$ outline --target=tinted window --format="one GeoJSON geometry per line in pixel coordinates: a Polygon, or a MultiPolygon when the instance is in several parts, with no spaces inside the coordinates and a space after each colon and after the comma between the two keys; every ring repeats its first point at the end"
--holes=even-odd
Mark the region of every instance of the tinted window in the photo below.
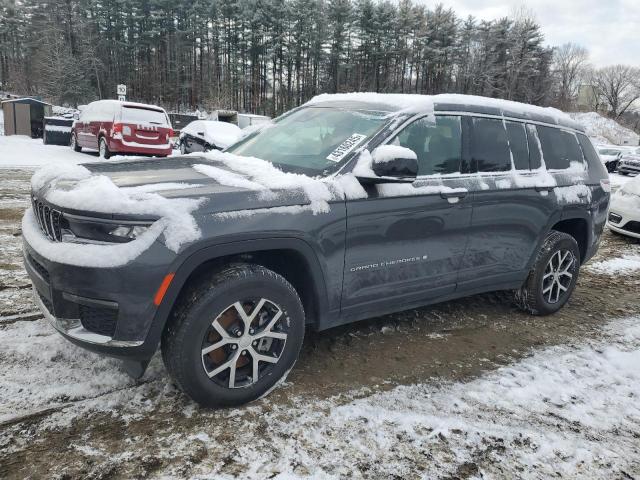
{"type": "Polygon", "coordinates": [[[515,122],[505,121],[505,125],[510,148],[516,170],[529,170],[529,150],[527,142],[527,137],[524,124],[515,122]]]}
{"type": "Polygon", "coordinates": [[[596,152],[590,140],[586,136],[581,134],[576,134],[584,155],[588,163],[591,168],[598,166],[600,167],[602,166],[599,155],[596,152]]]}
{"type": "Polygon", "coordinates": [[[536,128],[534,125],[528,124],[527,127],[527,132],[529,152],[529,160],[531,169],[537,169],[541,167],[541,148],[537,134],[536,128]]]}
{"type": "Polygon", "coordinates": [[[419,166],[418,175],[428,175],[438,173],[442,174],[459,172],[461,155],[461,121],[459,116],[436,116],[435,125],[430,119],[419,119],[403,129],[391,143],[411,149],[417,154],[419,166]]]}
{"type": "Polygon", "coordinates": [[[473,118],[473,123],[471,147],[471,156],[477,167],[478,171],[483,172],[506,171],[511,170],[511,159],[507,137],[507,133],[502,120],[489,119],[485,118],[473,118]]]}
{"type": "Polygon", "coordinates": [[[571,162],[576,162],[583,163],[582,152],[578,144],[576,137],[573,133],[568,132],[552,127],[537,126],[538,136],[541,144],[544,161],[547,169],[566,169],[570,167],[571,162]]]}

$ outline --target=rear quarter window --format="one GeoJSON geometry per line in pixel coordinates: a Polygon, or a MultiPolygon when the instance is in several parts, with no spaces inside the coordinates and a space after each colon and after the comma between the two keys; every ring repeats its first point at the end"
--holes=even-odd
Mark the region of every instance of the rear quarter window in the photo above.
{"type": "Polygon", "coordinates": [[[575,134],[557,128],[541,126],[536,126],[538,136],[541,146],[544,161],[547,169],[568,169],[572,162],[584,163],[581,149],[579,145],[575,134]]]}
{"type": "Polygon", "coordinates": [[[606,173],[603,166],[599,156],[591,142],[586,135],[580,134],[576,134],[577,138],[590,169],[596,169],[601,171],[601,173],[606,173]]]}

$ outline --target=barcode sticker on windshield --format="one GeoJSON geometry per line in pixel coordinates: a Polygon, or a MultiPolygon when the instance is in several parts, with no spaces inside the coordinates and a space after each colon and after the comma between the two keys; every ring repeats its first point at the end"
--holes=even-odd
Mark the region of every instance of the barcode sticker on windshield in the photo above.
{"type": "Polygon", "coordinates": [[[330,154],[325,159],[335,162],[339,162],[350,152],[367,136],[365,135],[354,133],[344,141],[330,154]]]}

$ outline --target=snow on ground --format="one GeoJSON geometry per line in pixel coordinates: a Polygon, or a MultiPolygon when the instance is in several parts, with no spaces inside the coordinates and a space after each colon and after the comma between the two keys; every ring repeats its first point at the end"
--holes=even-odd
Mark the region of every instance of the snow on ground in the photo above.
{"type": "Polygon", "coordinates": [[[586,268],[594,273],[598,273],[612,275],[617,275],[626,274],[640,270],[640,255],[632,254],[627,254],[619,257],[588,264],[586,268]]]}
{"type": "Polygon", "coordinates": [[[72,164],[96,161],[100,160],[97,154],[79,153],[73,151],[70,147],[66,146],[45,145],[41,139],[33,139],[26,136],[18,135],[6,136],[2,135],[0,138],[0,168],[31,167],[35,167],[51,163],[72,164]]]}
{"type": "Polygon", "coordinates": [[[609,178],[613,189],[616,189],[620,187],[630,180],[630,179],[635,177],[622,175],[617,173],[609,173],[609,178]]]}
{"type": "MultiPolygon", "coordinates": [[[[172,431],[157,431],[154,440],[158,456],[168,458],[205,447],[209,455],[190,472],[195,479],[234,478],[223,470],[230,461],[238,466],[234,476],[247,479],[278,478],[441,478],[447,476],[485,478],[631,478],[640,472],[640,368],[640,317],[612,320],[597,339],[543,349],[522,360],[467,382],[428,383],[397,387],[389,391],[357,391],[323,400],[300,397],[284,404],[262,401],[245,408],[205,412],[201,431],[185,436],[172,431]]],[[[160,398],[176,394],[156,368],[151,382],[131,389],[133,382],[117,371],[112,360],[99,359],[69,344],[39,323],[21,322],[1,331],[3,345],[0,397],[3,418],[81,398],[90,399],[50,417],[44,429],[72,423],[73,418],[101,410],[128,422],[154,406],[160,398]],[[94,399],[90,398],[108,390],[112,392],[94,399]]],[[[110,453],[97,444],[78,442],[78,448],[93,452],[96,458],[108,458],[110,453]]],[[[180,466],[158,473],[163,478],[181,478],[180,466]]],[[[194,412],[187,407],[183,414],[188,417],[194,412]]]]}
{"type": "Polygon", "coordinates": [[[619,124],[613,120],[602,116],[595,112],[587,112],[585,113],[570,113],[569,115],[576,121],[584,126],[587,135],[596,143],[600,144],[629,145],[638,146],[640,141],[640,136],[631,130],[619,124]]]}

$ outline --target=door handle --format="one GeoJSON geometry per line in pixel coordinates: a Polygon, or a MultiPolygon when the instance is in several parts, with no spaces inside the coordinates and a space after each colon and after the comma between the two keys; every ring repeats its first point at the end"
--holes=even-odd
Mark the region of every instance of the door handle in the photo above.
{"type": "Polygon", "coordinates": [[[463,198],[467,195],[467,191],[443,191],[445,192],[440,192],[440,194],[441,198],[445,199],[458,198],[463,198]]]}

